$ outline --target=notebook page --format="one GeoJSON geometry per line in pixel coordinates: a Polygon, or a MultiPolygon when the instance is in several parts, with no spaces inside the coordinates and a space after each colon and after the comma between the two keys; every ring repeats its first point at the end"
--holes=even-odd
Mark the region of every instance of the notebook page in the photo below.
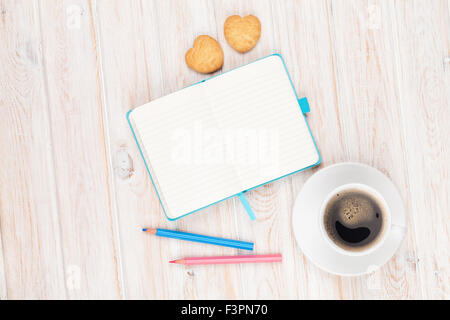
{"type": "Polygon", "coordinates": [[[294,92],[283,63],[279,56],[270,56],[212,79],[208,80],[208,93],[215,98],[211,101],[214,117],[222,130],[240,133],[229,139],[234,142],[235,167],[241,186],[241,191],[251,188],[315,164],[319,161],[319,156],[294,92]]]}
{"type": "Polygon", "coordinates": [[[213,157],[220,156],[220,144],[221,140],[216,129],[217,123],[210,110],[209,95],[205,89],[205,85],[201,83],[155,100],[133,110],[130,115],[130,119],[136,132],[150,171],[157,187],[167,215],[171,218],[175,218],[236,194],[239,189],[238,179],[232,165],[225,163],[213,157]]]}

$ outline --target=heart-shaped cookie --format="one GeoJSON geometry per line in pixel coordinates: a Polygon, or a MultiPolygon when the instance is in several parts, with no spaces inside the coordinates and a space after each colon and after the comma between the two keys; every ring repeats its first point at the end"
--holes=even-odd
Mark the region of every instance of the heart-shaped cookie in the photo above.
{"type": "Polygon", "coordinates": [[[221,68],[223,64],[224,58],[223,50],[218,42],[213,38],[209,36],[205,35],[199,35],[195,40],[192,48],[187,51],[185,57],[186,62],[189,67],[194,70],[201,73],[211,73],[221,68]]]}
{"type": "Polygon", "coordinates": [[[254,47],[258,41],[260,37],[261,33],[261,25],[259,20],[256,16],[250,15],[246,16],[243,18],[238,15],[234,15],[227,18],[224,24],[224,31],[225,37],[230,46],[239,52],[243,53],[248,51],[254,47]]]}

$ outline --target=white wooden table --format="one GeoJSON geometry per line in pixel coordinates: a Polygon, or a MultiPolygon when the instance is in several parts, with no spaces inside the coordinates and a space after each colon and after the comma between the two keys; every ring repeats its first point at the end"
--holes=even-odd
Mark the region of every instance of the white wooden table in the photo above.
{"type": "Polygon", "coordinates": [[[450,298],[450,176],[450,36],[449,2],[444,0],[352,1],[348,0],[272,1],[164,1],[0,0],[0,299],[35,298],[128,298],[235,299],[283,298],[294,299],[319,298],[431,298],[450,298]],[[183,55],[198,34],[208,34],[219,40],[225,52],[224,71],[275,52],[283,55],[299,95],[308,97],[312,109],[308,120],[323,158],[322,168],[340,161],[356,161],[374,166],[390,177],[399,189],[406,203],[409,231],[405,241],[393,259],[375,273],[363,277],[344,278],[324,273],[304,257],[295,242],[290,225],[293,200],[305,182],[318,168],[300,173],[250,192],[249,200],[258,218],[252,223],[237,199],[232,199],[176,222],[166,220],[124,116],[129,109],[208,77],[188,70],[183,55]],[[187,268],[167,264],[169,260],[190,255],[234,254],[234,250],[180,242],[148,236],[139,230],[144,226],[157,226],[253,241],[257,242],[257,253],[283,252],[283,264],[211,266],[187,268]],[[223,23],[230,14],[257,15],[262,22],[262,37],[250,53],[240,54],[232,50],[223,37],[223,23]]]}

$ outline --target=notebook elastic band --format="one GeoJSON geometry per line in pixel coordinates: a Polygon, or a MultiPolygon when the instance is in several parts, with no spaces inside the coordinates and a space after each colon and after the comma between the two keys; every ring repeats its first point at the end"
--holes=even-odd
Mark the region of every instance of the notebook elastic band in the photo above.
{"type": "Polygon", "coordinates": [[[242,203],[245,209],[251,220],[256,220],[256,217],[247,200],[244,194],[243,193],[239,193],[238,196],[242,203]]]}

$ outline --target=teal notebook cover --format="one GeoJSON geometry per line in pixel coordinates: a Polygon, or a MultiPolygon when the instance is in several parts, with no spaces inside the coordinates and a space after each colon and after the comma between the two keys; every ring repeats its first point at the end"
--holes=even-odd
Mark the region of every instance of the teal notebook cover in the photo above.
{"type": "Polygon", "coordinates": [[[152,175],[141,145],[138,138],[130,118],[131,113],[136,109],[129,110],[126,116],[134,138],[137,144],[145,165],[162,207],[167,219],[172,220],[170,221],[176,220],[225,200],[235,196],[238,196],[250,218],[255,221],[256,217],[251,208],[245,196],[246,192],[272,182],[320,164],[321,160],[321,157],[306,119],[305,114],[310,111],[309,105],[307,99],[305,98],[298,99],[298,97],[290,77],[283,59],[280,54],[274,54],[257,60],[250,63],[212,77],[201,81],[177,91],[175,92],[179,92],[216,78],[232,72],[267,58],[275,56],[280,58],[285,71],[290,83],[290,86],[294,93],[298,103],[300,111],[299,114],[304,117],[307,129],[312,140],[315,150],[317,153],[317,162],[289,173],[259,184],[218,200],[180,215],[174,218],[169,217],[166,211],[161,195],[154,178],[152,175]]]}

